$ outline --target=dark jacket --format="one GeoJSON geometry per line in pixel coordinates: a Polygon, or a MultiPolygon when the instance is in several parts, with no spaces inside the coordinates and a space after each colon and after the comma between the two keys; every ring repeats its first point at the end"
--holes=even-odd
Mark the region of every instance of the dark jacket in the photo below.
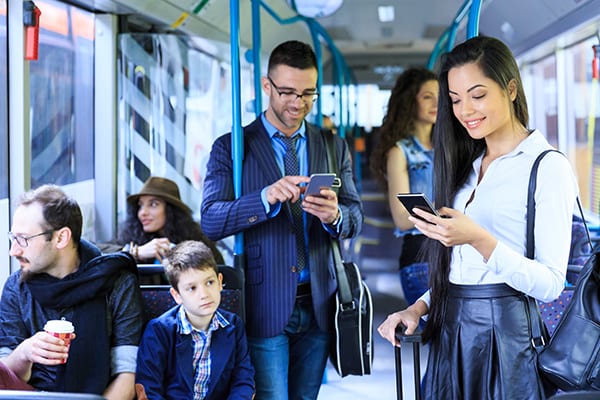
{"type": "MultiPolygon", "coordinates": [[[[178,332],[177,312],[180,306],[176,306],[159,317],[150,321],[145,331],[138,351],[137,362],[136,382],[143,385],[149,399],[192,399],[194,384],[193,359],[193,340],[191,335],[183,335],[178,332]]],[[[219,309],[220,313],[229,321],[229,325],[212,332],[210,348],[211,367],[208,391],[205,400],[237,400],[252,399],[254,392],[254,370],[251,361],[243,323],[239,317],[235,314],[219,309]]]]}
{"type": "MultiPolygon", "coordinates": [[[[231,143],[231,133],[217,139],[212,148],[203,190],[202,217],[201,222],[203,230],[211,240],[218,240],[227,236],[243,232],[246,261],[245,278],[246,330],[249,337],[271,337],[282,333],[292,313],[295,301],[298,279],[295,264],[297,249],[292,216],[289,208],[284,205],[275,217],[268,218],[261,200],[261,190],[282,177],[269,136],[260,117],[244,129],[244,154],[242,172],[242,196],[236,199],[234,195],[231,143]]],[[[318,325],[323,332],[331,331],[333,295],[337,287],[331,254],[331,236],[316,217],[306,213],[306,223],[313,308],[318,325]]],[[[354,184],[348,147],[342,138],[334,136],[335,147],[341,184],[338,194],[338,204],[343,217],[339,235],[341,239],[357,236],[362,227],[363,218],[361,201],[354,184]]],[[[324,135],[318,127],[307,123],[306,127],[309,174],[328,172],[327,154],[324,135]]]]}

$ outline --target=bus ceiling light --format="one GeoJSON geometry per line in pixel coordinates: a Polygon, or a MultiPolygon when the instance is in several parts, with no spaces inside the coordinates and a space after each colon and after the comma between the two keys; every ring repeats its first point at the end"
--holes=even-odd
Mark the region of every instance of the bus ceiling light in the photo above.
{"type": "Polygon", "coordinates": [[[287,0],[289,5],[299,14],[306,17],[315,18],[326,17],[331,15],[337,11],[341,6],[344,0],[287,0]]]}
{"type": "Polygon", "coordinates": [[[393,5],[388,5],[384,6],[378,6],[378,18],[380,22],[393,22],[395,18],[395,9],[393,5]]]}

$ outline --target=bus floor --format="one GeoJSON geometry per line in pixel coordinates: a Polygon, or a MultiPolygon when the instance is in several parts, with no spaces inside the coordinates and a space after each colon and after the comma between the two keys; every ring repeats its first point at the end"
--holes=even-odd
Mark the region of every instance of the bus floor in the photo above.
{"type": "MultiPolygon", "coordinates": [[[[394,351],[394,347],[377,333],[377,326],[391,313],[406,307],[397,270],[397,259],[386,263],[385,260],[375,260],[363,259],[360,266],[373,298],[374,309],[373,328],[374,354],[372,374],[364,376],[347,376],[341,379],[329,361],[323,383],[317,400],[343,399],[348,400],[396,400],[396,379],[394,351]]],[[[403,391],[404,399],[414,399],[414,383],[412,345],[404,345],[402,351],[403,391]]],[[[427,356],[427,347],[421,347],[421,374],[425,371],[427,356]]]]}

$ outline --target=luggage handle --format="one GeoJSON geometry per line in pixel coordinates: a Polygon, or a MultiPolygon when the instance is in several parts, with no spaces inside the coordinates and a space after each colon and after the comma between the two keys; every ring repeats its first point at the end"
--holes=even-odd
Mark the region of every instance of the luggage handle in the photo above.
{"type": "Polygon", "coordinates": [[[404,334],[407,328],[402,324],[401,324],[396,328],[395,335],[396,339],[401,342],[412,343],[421,343],[422,340],[421,333],[415,333],[408,335],[404,334]]]}
{"type": "MultiPolygon", "coordinates": [[[[401,324],[396,328],[395,335],[396,339],[401,342],[412,343],[413,345],[413,366],[415,397],[416,400],[421,400],[421,389],[420,382],[421,378],[420,367],[420,351],[421,335],[420,333],[416,333],[409,335],[405,335],[406,326],[401,324]]],[[[396,386],[397,398],[401,400],[403,399],[402,386],[402,375],[401,366],[402,362],[401,357],[401,348],[395,345],[396,375],[396,386]]]]}

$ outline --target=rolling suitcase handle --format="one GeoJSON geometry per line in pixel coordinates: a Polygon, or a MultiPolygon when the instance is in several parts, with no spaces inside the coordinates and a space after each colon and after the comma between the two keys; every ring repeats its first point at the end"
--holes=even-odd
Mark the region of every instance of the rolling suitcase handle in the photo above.
{"type": "MultiPolygon", "coordinates": [[[[421,335],[418,333],[410,335],[405,335],[404,332],[407,327],[399,326],[396,330],[396,339],[402,343],[412,343],[413,347],[413,366],[414,378],[415,400],[421,400],[421,391],[420,380],[421,376],[420,369],[420,351],[421,335]]],[[[396,377],[396,384],[397,400],[403,400],[402,386],[403,388],[402,375],[401,347],[395,346],[396,377]]]]}

